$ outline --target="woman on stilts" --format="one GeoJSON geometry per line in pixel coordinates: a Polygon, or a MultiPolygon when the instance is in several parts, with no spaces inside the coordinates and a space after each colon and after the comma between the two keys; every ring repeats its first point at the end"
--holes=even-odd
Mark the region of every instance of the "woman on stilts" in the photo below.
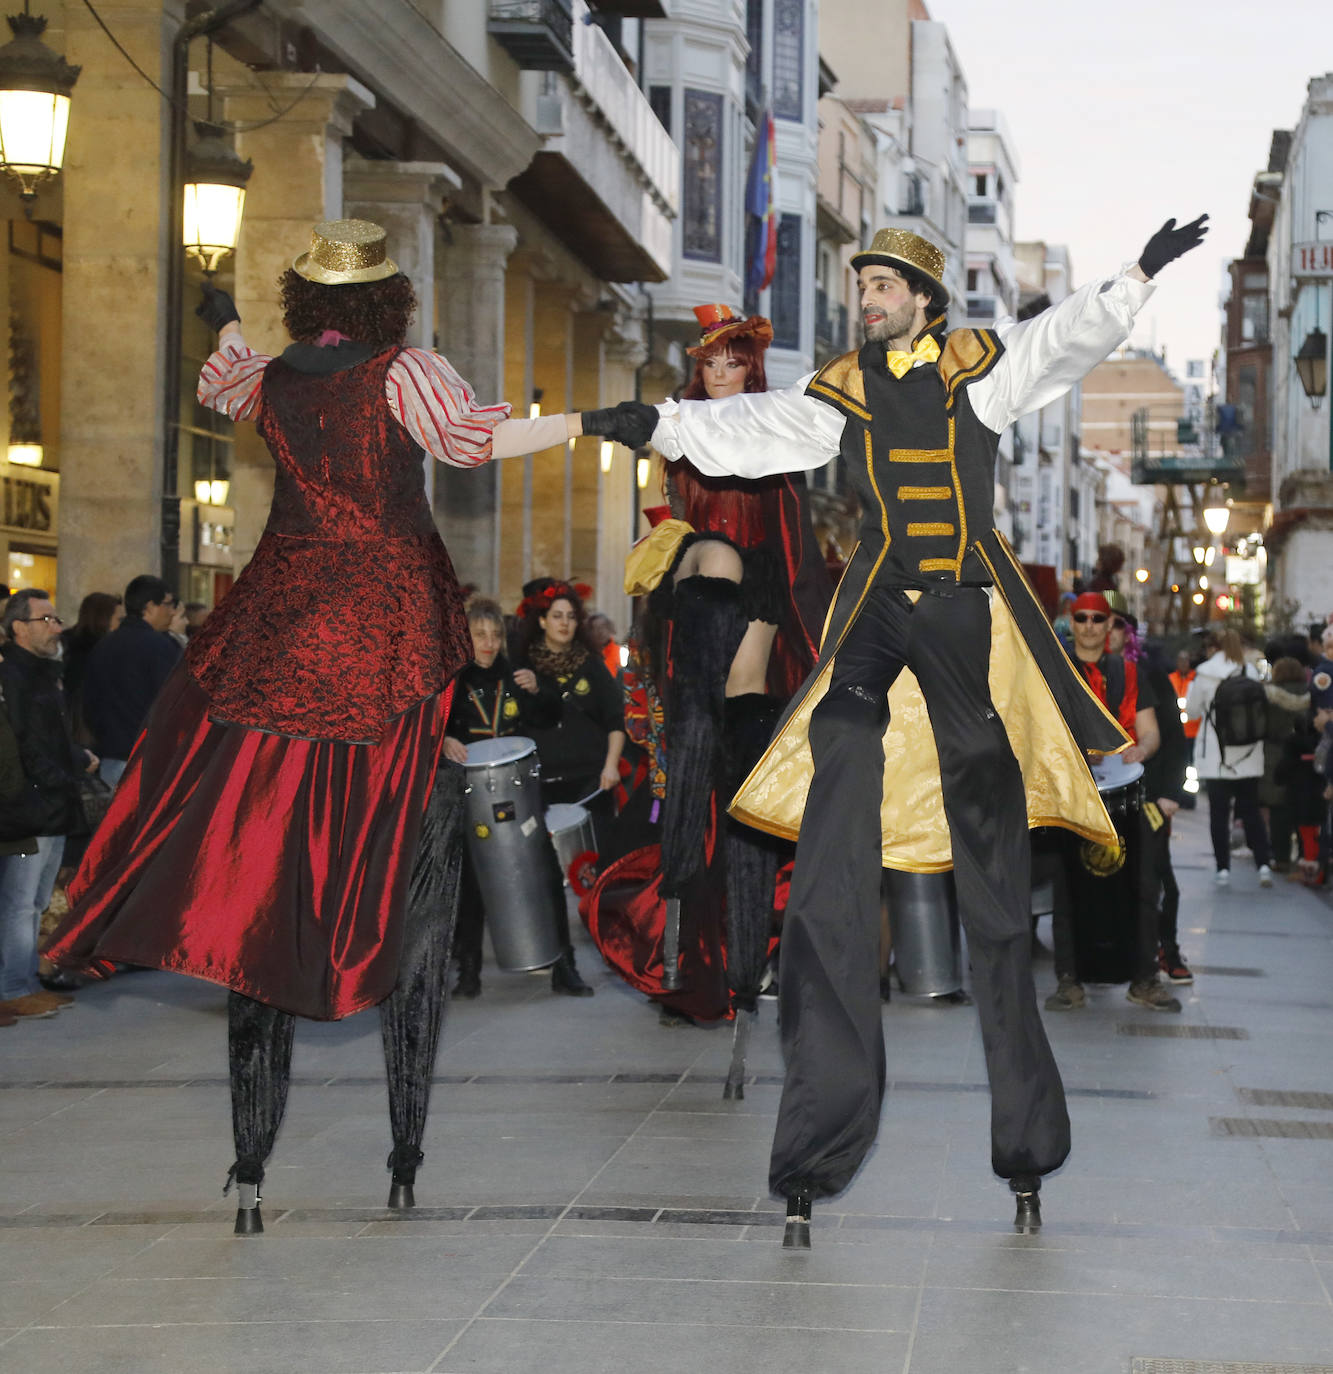
{"type": "Polygon", "coordinates": [[[258,1192],[286,1104],[295,1016],[334,1020],[380,1005],[393,1133],[391,1206],[411,1206],[440,1024],[459,873],[463,771],[440,759],[454,676],[472,655],[461,594],[425,494],[423,455],[463,468],[546,447],[583,432],[579,415],[510,421],[506,404],[482,406],[443,356],[404,344],[416,301],[411,284],[387,255],[385,231],[366,220],[317,224],[309,247],[279,279],[285,324],[295,342],[275,359],[246,345],[232,298],[207,286],[199,314],[221,337],[199,380],[199,401],[235,420],[254,420],[278,467],[268,525],[249,565],[198,635],[155,704],[108,813],[70,890],[71,911],[48,953],[60,965],[97,973],[119,961],[191,974],[227,986],[235,1159],[228,1178],[239,1186],[238,1233],[261,1232],[258,1192]]]}

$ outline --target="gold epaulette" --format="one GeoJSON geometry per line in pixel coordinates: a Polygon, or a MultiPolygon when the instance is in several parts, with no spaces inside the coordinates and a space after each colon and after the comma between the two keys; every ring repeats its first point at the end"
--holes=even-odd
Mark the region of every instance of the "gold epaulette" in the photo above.
{"type": "Polygon", "coordinates": [[[948,408],[952,410],[958,389],[984,376],[993,368],[1004,350],[997,334],[990,330],[959,329],[948,334],[945,346],[937,365],[946,389],[948,408]]]}
{"type": "Polygon", "coordinates": [[[866,403],[864,380],[857,351],[852,351],[830,361],[819,371],[806,388],[806,393],[832,405],[846,416],[868,422],[871,418],[866,403]]]}

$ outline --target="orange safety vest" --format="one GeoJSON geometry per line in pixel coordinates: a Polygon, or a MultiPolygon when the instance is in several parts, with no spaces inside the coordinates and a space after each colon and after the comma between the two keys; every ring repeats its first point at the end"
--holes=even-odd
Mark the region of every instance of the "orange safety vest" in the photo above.
{"type": "MultiPolygon", "coordinates": [[[[1179,702],[1183,703],[1187,695],[1189,687],[1196,675],[1196,670],[1192,670],[1187,674],[1182,674],[1177,671],[1172,671],[1168,676],[1179,702]]],[[[1201,718],[1184,722],[1184,734],[1187,739],[1194,739],[1198,735],[1202,722],[1201,718]]]]}

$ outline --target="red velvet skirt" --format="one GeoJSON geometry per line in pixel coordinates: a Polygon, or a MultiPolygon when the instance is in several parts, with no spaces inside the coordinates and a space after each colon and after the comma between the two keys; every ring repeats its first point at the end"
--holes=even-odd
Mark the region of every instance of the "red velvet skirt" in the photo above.
{"type": "Polygon", "coordinates": [[[433,785],[452,689],[426,699],[393,721],[375,745],[309,740],[208,721],[208,696],[182,664],[163,687],[112,802],[69,889],[71,910],[45,953],[62,967],[105,975],[115,961],[170,970],[213,981],[271,1006],[316,1019],[340,1019],[384,999],[397,981],[407,891],[423,814],[433,785]]]}

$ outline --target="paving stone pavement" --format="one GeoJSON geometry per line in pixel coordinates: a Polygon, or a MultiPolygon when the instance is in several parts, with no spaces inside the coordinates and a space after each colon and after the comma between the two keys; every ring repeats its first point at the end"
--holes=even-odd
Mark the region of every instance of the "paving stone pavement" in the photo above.
{"type": "MultiPolygon", "coordinates": [[[[781,1075],[773,1002],[763,1003],[745,1101],[722,1101],[730,1032],[663,1028],[642,999],[600,971],[594,1000],[552,998],[545,977],[485,971],[483,997],[449,1009],[414,1214],[386,1212],[388,1132],[377,1020],[369,1013],[338,1024],[300,1024],[289,1113],[264,1185],[265,1236],[237,1239],[221,1184],[231,1158],[223,993],[208,984],[146,972],[84,990],[61,1017],[0,1031],[0,1372],[357,1374],[667,1371],[704,1367],[843,1374],[1127,1374],[1131,1370],[1333,1369],[1333,909],[1318,895],[1283,881],[1261,891],[1248,856],[1237,857],[1229,890],[1214,889],[1203,814],[1184,814],[1175,843],[1185,953],[1202,968],[1178,1018],[1131,1007],[1117,987],[1090,989],[1086,1011],[1045,1016],[1070,1095],[1075,1150],[1043,1192],[1047,1225],[1036,1237],[1012,1234],[1010,1196],[988,1169],[988,1099],[974,1011],[897,998],[885,1011],[890,1086],[878,1146],[849,1191],[816,1209],[811,1253],[781,1250],[781,1205],[762,1192],[781,1075]],[[1234,1030],[1235,1039],[1132,1034],[1135,1026],[1234,1030]]],[[[1037,961],[1039,995],[1054,986],[1050,961],[1037,961]]]]}

